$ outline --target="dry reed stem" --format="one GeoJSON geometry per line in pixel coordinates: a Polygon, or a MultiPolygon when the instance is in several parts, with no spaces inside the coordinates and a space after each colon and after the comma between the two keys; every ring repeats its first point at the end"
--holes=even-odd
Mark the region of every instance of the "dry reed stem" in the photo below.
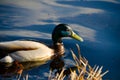
{"type": "MultiPolygon", "coordinates": [[[[80,48],[78,44],[76,44],[78,51],[78,56],[80,57],[77,57],[73,51],[74,50],[70,50],[72,54],[74,60],[77,67],[77,71],[71,71],[71,74],[68,76],[71,76],[67,79],[70,80],[102,80],[102,77],[107,73],[109,72],[107,71],[103,73],[102,72],[103,66],[100,67],[95,65],[93,68],[89,65],[87,59],[86,58],[81,56],[80,52],[80,48]]],[[[63,71],[61,72],[62,74],[58,75],[61,77],[59,78],[58,76],[57,80],[64,80],[65,77],[64,75],[64,78],[60,78],[63,76],[61,76],[63,73],[63,71]]]]}

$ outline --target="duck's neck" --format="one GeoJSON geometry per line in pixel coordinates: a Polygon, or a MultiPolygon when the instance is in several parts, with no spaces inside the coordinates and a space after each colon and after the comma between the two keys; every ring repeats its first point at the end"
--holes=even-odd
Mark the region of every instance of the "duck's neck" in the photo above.
{"type": "Polygon", "coordinates": [[[55,54],[58,55],[63,55],[64,53],[65,52],[63,43],[54,43],[53,45],[54,51],[55,49],[55,54]]]}
{"type": "Polygon", "coordinates": [[[63,52],[65,52],[63,43],[61,39],[61,37],[59,37],[55,36],[57,37],[52,37],[53,43],[53,47],[55,51],[56,56],[57,55],[61,55],[65,53],[63,52]]]}

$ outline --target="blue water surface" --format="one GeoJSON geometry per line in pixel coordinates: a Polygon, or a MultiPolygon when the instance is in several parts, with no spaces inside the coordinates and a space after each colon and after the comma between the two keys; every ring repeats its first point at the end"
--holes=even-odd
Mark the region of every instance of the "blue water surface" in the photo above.
{"type": "MultiPolygon", "coordinates": [[[[37,40],[43,42],[47,44],[51,44],[52,40],[51,39],[51,34],[56,24],[63,23],[69,24],[76,33],[80,35],[84,38],[84,42],[79,42],[75,40],[68,38],[64,38],[63,40],[66,50],[65,57],[64,55],[64,60],[68,63],[73,60],[70,52],[70,48],[72,48],[76,53],[76,48],[75,44],[77,43],[79,44],[81,48],[81,55],[87,58],[91,66],[98,65],[103,66],[103,72],[107,70],[109,70],[109,74],[108,72],[103,78],[103,80],[119,80],[120,78],[119,74],[120,70],[120,40],[120,1],[110,0],[102,0],[96,1],[92,0],[88,1],[76,0],[69,1],[65,0],[64,1],[58,0],[60,1],[40,0],[1,0],[0,3],[0,42],[5,41],[17,40],[26,39],[32,39],[37,40]]],[[[49,67],[50,63],[48,62],[45,64],[37,67],[30,70],[25,71],[25,74],[29,74],[29,80],[42,79],[46,79],[47,74],[49,73],[49,67]]]]}

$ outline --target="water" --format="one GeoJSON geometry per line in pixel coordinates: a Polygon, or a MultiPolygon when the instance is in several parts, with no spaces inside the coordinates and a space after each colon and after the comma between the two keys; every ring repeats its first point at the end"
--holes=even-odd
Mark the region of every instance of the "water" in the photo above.
{"type": "MultiPolygon", "coordinates": [[[[96,64],[102,66],[104,66],[103,71],[108,70],[109,70],[109,73],[104,76],[104,79],[113,80],[119,80],[120,54],[120,41],[120,27],[119,29],[120,23],[120,1],[111,0],[107,1],[108,0],[102,1],[77,1],[79,0],[71,1],[53,1],[45,0],[47,1],[31,0],[1,0],[0,3],[0,41],[8,41],[22,39],[37,39],[35,40],[41,41],[47,44],[51,44],[51,35],[52,31],[57,24],[62,23],[66,23],[70,25],[74,31],[83,37],[85,41],[82,43],[79,42],[69,38],[63,40],[66,50],[66,52],[64,58],[66,64],[71,65],[67,63],[69,63],[72,61],[72,57],[69,51],[70,47],[76,51],[75,43],[76,44],[77,42],[80,46],[82,55],[86,57],[91,65],[95,65],[96,64]]],[[[46,77],[49,72],[49,68],[50,62],[48,62],[45,64],[24,72],[26,74],[28,73],[30,76],[30,80],[39,79],[46,79],[46,77]]]]}

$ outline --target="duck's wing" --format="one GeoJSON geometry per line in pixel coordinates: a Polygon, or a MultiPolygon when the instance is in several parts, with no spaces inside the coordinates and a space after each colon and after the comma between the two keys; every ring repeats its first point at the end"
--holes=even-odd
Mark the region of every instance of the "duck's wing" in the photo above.
{"type": "Polygon", "coordinates": [[[40,48],[40,43],[32,41],[11,41],[7,42],[0,42],[0,50],[7,51],[11,51],[24,50],[32,50],[40,48]]]}
{"type": "Polygon", "coordinates": [[[5,56],[9,53],[16,52],[14,51],[28,50],[33,50],[37,49],[41,47],[40,43],[33,41],[11,41],[7,42],[0,42],[0,58],[1,58],[5,56]]]}

